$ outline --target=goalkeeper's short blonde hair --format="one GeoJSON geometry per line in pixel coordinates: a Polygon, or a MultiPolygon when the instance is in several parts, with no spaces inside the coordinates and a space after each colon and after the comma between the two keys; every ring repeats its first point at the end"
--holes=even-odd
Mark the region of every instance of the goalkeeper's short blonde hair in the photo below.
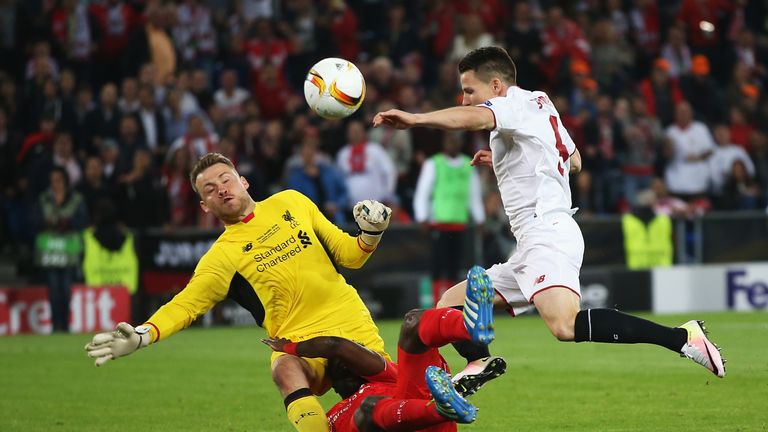
{"type": "Polygon", "coordinates": [[[219,163],[229,166],[233,171],[237,172],[234,165],[231,160],[222,154],[213,152],[206,154],[197,161],[190,172],[190,180],[193,190],[200,195],[195,183],[197,176],[208,168],[219,163]]]}

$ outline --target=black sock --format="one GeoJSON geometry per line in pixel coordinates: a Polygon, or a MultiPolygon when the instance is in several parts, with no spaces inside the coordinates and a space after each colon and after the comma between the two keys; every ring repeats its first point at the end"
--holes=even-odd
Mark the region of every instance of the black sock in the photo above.
{"type": "Polygon", "coordinates": [[[659,345],[678,353],[687,341],[687,333],[686,329],[666,327],[645,319],[626,314],[614,309],[589,309],[578,312],[574,326],[575,336],[574,341],[579,342],[589,341],[594,342],[627,343],[647,343],[659,345]]]}
{"type": "MultiPolygon", "coordinates": [[[[452,343],[455,350],[464,358],[469,362],[491,356],[487,345],[477,344],[471,341],[461,341],[452,343]]],[[[452,308],[463,311],[463,306],[455,306],[452,308]]]]}
{"type": "Polygon", "coordinates": [[[287,409],[290,404],[294,401],[301,398],[313,395],[312,391],[308,388],[302,388],[297,390],[286,396],[284,400],[284,404],[287,409]]]}

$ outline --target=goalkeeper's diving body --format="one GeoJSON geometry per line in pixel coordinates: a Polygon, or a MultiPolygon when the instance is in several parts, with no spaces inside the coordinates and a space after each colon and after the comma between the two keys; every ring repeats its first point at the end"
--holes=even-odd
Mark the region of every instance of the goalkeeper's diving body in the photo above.
{"type": "MultiPolygon", "coordinates": [[[[98,366],[164,339],[185,328],[220,301],[230,297],[250,312],[269,337],[300,341],[316,336],[339,336],[357,341],[385,358],[384,344],[368,310],[356,292],[336,270],[335,264],[349,268],[360,268],[376,248],[389,222],[391,210],[380,203],[366,200],[356,205],[352,211],[360,229],[359,236],[350,236],[327,220],[312,201],[296,191],[282,191],[261,202],[254,202],[248,193],[248,182],[237,173],[231,161],[217,152],[202,157],[191,171],[190,178],[194,189],[200,196],[202,210],[213,214],[225,224],[225,230],[198,263],[191,279],[185,288],[135,330],[130,324],[120,323],[115,331],[97,334],[85,348],[98,366]]],[[[272,378],[284,398],[288,418],[298,431],[328,431],[317,396],[324,393],[332,386],[326,371],[327,359],[303,358],[274,352],[271,359],[272,378]]]]}
{"type": "Polygon", "coordinates": [[[456,423],[470,423],[476,419],[476,409],[455,389],[447,372],[447,365],[437,348],[452,342],[469,341],[485,346],[493,340],[493,305],[494,293],[490,279],[481,267],[475,266],[468,273],[463,311],[449,308],[410,311],[405,316],[398,343],[398,362],[394,363],[366,348],[345,338],[322,336],[296,343],[285,339],[268,338],[262,341],[275,351],[306,357],[317,357],[329,359],[329,374],[333,375],[333,388],[344,399],[332,407],[327,414],[328,426],[332,432],[403,431],[421,430],[435,432],[456,431],[456,423]]]}

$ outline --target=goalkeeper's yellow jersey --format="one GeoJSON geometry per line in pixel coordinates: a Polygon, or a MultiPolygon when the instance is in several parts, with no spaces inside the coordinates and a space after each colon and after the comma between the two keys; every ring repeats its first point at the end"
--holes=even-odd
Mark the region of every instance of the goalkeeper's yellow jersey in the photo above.
{"type": "Polygon", "coordinates": [[[236,224],[230,224],[199,262],[188,285],[168,303],[163,306],[147,321],[153,341],[165,338],[187,327],[200,315],[225,298],[231,298],[249,311],[270,337],[282,337],[296,341],[322,334],[367,334],[381,340],[368,310],[353,287],[337,271],[335,265],[356,269],[364,264],[372,251],[356,237],[350,236],[331,223],[307,197],[289,189],[257,203],[252,214],[236,224]]]}

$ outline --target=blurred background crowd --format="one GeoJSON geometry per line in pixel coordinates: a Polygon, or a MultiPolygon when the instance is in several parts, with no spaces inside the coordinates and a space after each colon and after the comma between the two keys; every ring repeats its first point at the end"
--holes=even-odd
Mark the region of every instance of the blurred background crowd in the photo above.
{"type": "MultiPolygon", "coordinates": [[[[0,0],[0,244],[5,252],[25,254],[40,230],[80,229],[105,218],[139,231],[147,228],[214,227],[217,221],[201,213],[187,176],[194,161],[205,152],[218,151],[231,158],[257,200],[288,187],[305,193],[337,224],[349,221],[348,209],[359,199],[378,199],[394,207],[397,223],[413,222],[413,196],[422,163],[457,137],[428,129],[401,131],[370,128],[373,114],[392,107],[417,112],[453,106],[462,102],[455,63],[471,49],[489,45],[504,46],[517,64],[520,87],[547,91],[582,155],[584,171],[571,179],[574,201],[584,217],[631,210],[639,191],[653,190],[652,206],[660,213],[689,217],[710,211],[765,208],[768,189],[767,2],[762,0],[577,0],[428,0],[412,1],[358,0],[0,0]],[[366,99],[358,113],[342,121],[325,121],[311,112],[303,100],[303,81],[311,65],[329,55],[352,60],[368,81],[366,99]]],[[[487,226],[507,227],[492,171],[480,170],[487,226]]],[[[461,151],[469,155],[488,145],[486,132],[460,134],[461,151]]]]}

